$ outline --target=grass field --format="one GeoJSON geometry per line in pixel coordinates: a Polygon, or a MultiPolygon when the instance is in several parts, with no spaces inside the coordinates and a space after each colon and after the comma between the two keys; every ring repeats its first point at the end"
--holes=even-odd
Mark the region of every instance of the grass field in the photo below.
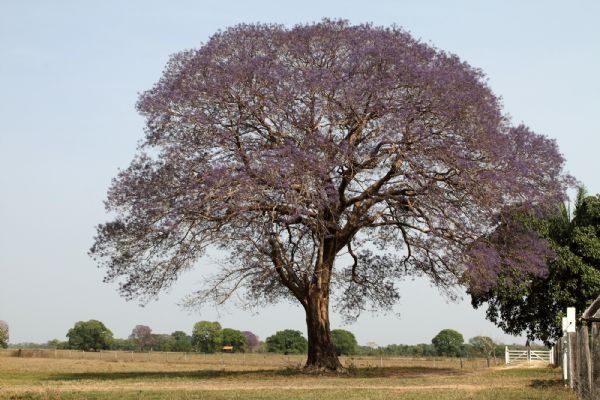
{"type": "Polygon", "coordinates": [[[380,368],[381,359],[361,360],[360,364],[366,362],[371,366],[361,367],[352,366],[347,375],[305,375],[292,365],[300,360],[266,356],[237,358],[238,364],[233,363],[234,357],[206,357],[204,362],[173,362],[148,359],[144,361],[124,361],[114,356],[103,359],[0,357],[0,399],[261,399],[335,399],[352,400],[356,399],[493,400],[533,399],[548,400],[576,400],[575,395],[563,387],[557,370],[545,367],[526,367],[462,368],[438,361],[435,367],[419,365],[419,360],[405,359],[403,365],[385,366],[392,363],[387,359],[380,368]],[[282,359],[290,363],[287,367],[281,366],[282,359]]]}

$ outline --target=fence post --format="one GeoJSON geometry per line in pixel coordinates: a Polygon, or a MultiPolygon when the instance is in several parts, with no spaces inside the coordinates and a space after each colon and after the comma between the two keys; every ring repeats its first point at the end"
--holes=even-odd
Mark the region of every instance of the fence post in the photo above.
{"type": "Polygon", "coordinates": [[[591,394],[591,359],[589,343],[589,336],[588,325],[584,322],[579,329],[579,336],[578,340],[579,346],[579,380],[580,382],[579,393],[585,396],[584,398],[591,398],[587,396],[591,394]]]}
{"type": "Polygon", "coordinates": [[[592,325],[592,370],[591,372],[592,376],[591,387],[592,385],[593,397],[591,398],[600,398],[600,323],[594,322],[592,325]]]}
{"type": "Polygon", "coordinates": [[[510,362],[508,346],[505,346],[505,363],[507,366],[510,362]]]}
{"type": "Polygon", "coordinates": [[[568,352],[569,350],[569,369],[568,367],[569,375],[569,385],[572,389],[576,388],[578,384],[577,379],[578,375],[577,370],[578,370],[577,366],[578,362],[577,357],[577,336],[576,332],[569,332],[568,335],[569,346],[568,352]]]}

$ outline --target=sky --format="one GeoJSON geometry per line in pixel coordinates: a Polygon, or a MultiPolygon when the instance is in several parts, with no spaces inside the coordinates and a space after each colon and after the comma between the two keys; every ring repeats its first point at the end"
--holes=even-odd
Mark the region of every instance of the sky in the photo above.
{"type": "MultiPolygon", "coordinates": [[[[504,108],[516,124],[522,122],[537,132],[555,139],[566,159],[566,169],[588,187],[589,193],[600,193],[600,129],[596,121],[600,111],[600,43],[600,3],[596,1],[312,1],[84,1],[1,0],[0,13],[0,319],[10,323],[11,342],[43,342],[55,338],[64,340],[66,332],[79,320],[97,319],[103,321],[117,337],[127,337],[136,324],[149,325],[155,333],[189,332],[198,320],[219,320],[223,326],[256,332],[263,340],[276,331],[289,328],[306,331],[303,312],[297,305],[285,303],[257,310],[241,310],[233,304],[224,308],[207,307],[190,312],[177,304],[200,285],[206,273],[216,266],[208,259],[199,260],[197,268],[181,276],[177,284],[157,300],[142,307],[119,297],[115,284],[102,283],[103,274],[87,255],[97,224],[108,220],[102,204],[112,178],[131,161],[143,132],[144,120],[134,111],[138,93],[150,88],[159,78],[171,53],[202,46],[215,31],[243,22],[272,22],[288,25],[318,21],[324,17],[348,19],[352,23],[372,22],[376,25],[400,25],[420,40],[455,54],[486,73],[492,90],[503,99],[504,108]]],[[[427,343],[443,328],[457,329],[467,338],[483,334],[503,343],[524,342],[524,338],[507,336],[484,318],[484,310],[473,310],[465,294],[456,302],[450,301],[422,278],[401,283],[402,298],[392,314],[365,314],[349,326],[333,311],[332,326],[354,331],[359,343],[427,343]]]]}

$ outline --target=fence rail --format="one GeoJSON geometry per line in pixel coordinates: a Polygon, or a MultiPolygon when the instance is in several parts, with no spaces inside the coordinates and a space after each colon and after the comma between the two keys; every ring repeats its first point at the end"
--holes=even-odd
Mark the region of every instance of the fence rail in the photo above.
{"type": "Polygon", "coordinates": [[[513,364],[526,362],[529,363],[532,361],[539,361],[546,362],[550,364],[554,364],[554,348],[547,350],[533,350],[529,349],[523,350],[512,350],[505,346],[505,364],[513,364]]]}

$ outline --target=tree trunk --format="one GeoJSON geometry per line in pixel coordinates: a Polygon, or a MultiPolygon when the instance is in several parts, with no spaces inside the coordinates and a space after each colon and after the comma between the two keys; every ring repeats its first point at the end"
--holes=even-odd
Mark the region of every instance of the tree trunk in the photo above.
{"type": "Polygon", "coordinates": [[[319,289],[316,285],[309,290],[309,295],[305,306],[308,338],[308,357],[305,369],[313,371],[344,371],[335,351],[332,341],[329,320],[329,300],[328,296],[329,288],[327,284],[325,288],[319,289]]]}

